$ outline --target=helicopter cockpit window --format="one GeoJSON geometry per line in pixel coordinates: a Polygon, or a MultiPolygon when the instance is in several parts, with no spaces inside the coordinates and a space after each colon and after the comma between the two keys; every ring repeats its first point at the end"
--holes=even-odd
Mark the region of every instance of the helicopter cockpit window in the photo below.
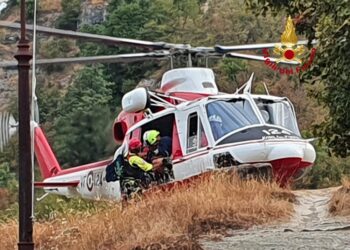
{"type": "Polygon", "coordinates": [[[220,100],[209,103],[206,108],[209,121],[213,135],[214,139],[217,140],[229,133],[237,129],[250,125],[255,124],[259,124],[259,120],[252,108],[249,102],[245,99],[235,99],[227,101],[220,100]]]}
{"type": "Polygon", "coordinates": [[[203,126],[197,114],[198,113],[191,113],[188,118],[188,123],[187,144],[187,153],[190,153],[195,151],[208,145],[208,142],[206,136],[204,132],[203,126]]]}
{"type": "Polygon", "coordinates": [[[300,135],[300,133],[298,129],[297,123],[293,110],[290,104],[285,100],[278,101],[259,99],[255,99],[255,101],[259,109],[263,116],[266,123],[277,125],[284,127],[288,129],[294,133],[298,135],[300,135]]]}

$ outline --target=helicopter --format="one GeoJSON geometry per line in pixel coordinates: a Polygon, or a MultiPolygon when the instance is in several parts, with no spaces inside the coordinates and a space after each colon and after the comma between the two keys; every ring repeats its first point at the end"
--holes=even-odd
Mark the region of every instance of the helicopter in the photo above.
{"type": "MultiPolygon", "coordinates": [[[[126,156],[128,152],[128,144],[133,137],[142,140],[146,131],[157,130],[161,136],[169,136],[172,140],[172,148],[171,157],[173,178],[167,182],[158,184],[164,186],[192,179],[212,171],[224,169],[235,169],[242,173],[249,174],[257,172],[271,176],[283,184],[300,179],[315,162],[316,154],[310,139],[303,139],[300,133],[293,105],[288,98],[270,95],[267,90],[266,94],[252,94],[254,75],[234,93],[224,93],[219,91],[213,70],[208,67],[192,67],[192,57],[215,58],[227,57],[263,61],[267,59],[263,56],[239,53],[239,51],[275,48],[276,43],[225,46],[217,45],[213,47],[192,47],[188,44],[175,44],[163,42],[153,42],[105,36],[36,26],[37,31],[51,35],[57,35],[120,46],[128,46],[146,49],[152,52],[116,55],[72,58],[40,59],[36,61],[37,66],[58,63],[126,63],[147,60],[170,60],[171,69],[163,74],[159,89],[155,90],[139,87],[125,94],[122,99],[122,111],[115,120],[113,127],[114,140],[121,146],[115,151],[114,158],[67,169],[62,169],[42,130],[37,122],[32,122],[34,133],[34,151],[43,178],[43,182],[36,182],[34,186],[43,188],[46,192],[71,197],[80,197],[88,199],[121,200],[125,194],[119,180],[106,182],[106,169],[119,155],[126,156]],[[173,68],[173,57],[185,55],[188,59],[187,68],[173,68]]],[[[9,130],[13,136],[14,119],[9,114],[1,116],[4,138],[0,144],[5,144],[10,136],[9,130]]],[[[285,60],[269,57],[269,62],[299,65],[292,57],[285,60]]],[[[0,21],[0,27],[19,29],[19,24],[0,21]]],[[[14,62],[1,62],[0,67],[12,69],[18,64],[14,62]]],[[[298,41],[297,45],[306,45],[309,41],[298,41]]],[[[33,30],[34,26],[28,25],[26,29],[33,30]]]]}

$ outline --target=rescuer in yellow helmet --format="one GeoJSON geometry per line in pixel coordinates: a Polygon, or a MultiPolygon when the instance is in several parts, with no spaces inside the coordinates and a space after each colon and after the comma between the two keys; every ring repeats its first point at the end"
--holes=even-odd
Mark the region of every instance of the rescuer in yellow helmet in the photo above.
{"type": "Polygon", "coordinates": [[[146,159],[147,161],[152,162],[153,165],[159,172],[164,173],[164,168],[166,168],[169,173],[171,177],[173,177],[172,170],[171,156],[172,154],[172,141],[171,137],[167,136],[160,136],[160,132],[157,130],[149,130],[144,133],[143,138],[144,142],[148,147],[148,151],[146,159]]]}

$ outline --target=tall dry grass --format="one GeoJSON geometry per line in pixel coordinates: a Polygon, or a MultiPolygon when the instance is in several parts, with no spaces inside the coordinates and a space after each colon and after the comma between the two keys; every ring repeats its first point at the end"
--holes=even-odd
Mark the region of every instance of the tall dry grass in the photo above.
{"type": "Polygon", "coordinates": [[[350,215],[350,177],[346,178],[342,178],[342,187],[335,192],[334,193],[331,199],[329,209],[330,213],[334,215],[346,216],[350,215]]]}
{"type": "MultiPolygon", "coordinates": [[[[228,175],[221,174],[199,180],[197,184],[186,188],[180,188],[170,192],[164,192],[154,193],[138,201],[131,202],[121,210],[121,205],[115,205],[110,208],[85,218],[81,216],[67,216],[59,220],[35,224],[35,239],[36,249],[160,249],[161,247],[177,249],[202,249],[196,241],[199,235],[211,233],[226,233],[228,229],[248,228],[253,225],[265,223],[287,218],[292,214],[293,210],[292,202],[294,197],[289,191],[279,188],[277,184],[265,183],[260,183],[256,181],[243,181],[228,175]]],[[[11,249],[15,247],[17,240],[17,222],[11,222],[0,226],[0,245],[6,249],[11,249]]]]}

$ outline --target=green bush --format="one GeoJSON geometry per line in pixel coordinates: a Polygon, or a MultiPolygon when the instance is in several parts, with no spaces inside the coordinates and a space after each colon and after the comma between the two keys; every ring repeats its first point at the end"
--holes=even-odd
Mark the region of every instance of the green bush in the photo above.
{"type": "MultiPolygon", "coordinates": [[[[114,204],[110,202],[98,201],[85,200],[78,198],[67,198],[63,196],[50,195],[40,201],[35,201],[35,216],[36,220],[49,220],[66,215],[78,215],[78,214],[86,216],[97,212],[109,207],[114,204]]],[[[43,191],[38,191],[36,196],[39,196],[43,194],[43,191]]]]}
{"type": "Polygon", "coordinates": [[[10,169],[10,164],[6,162],[0,164],[0,188],[3,187],[5,187],[12,190],[16,188],[17,184],[15,173],[11,172],[10,169]]]}
{"type": "MultiPolygon", "coordinates": [[[[74,45],[72,41],[64,39],[58,39],[54,40],[49,40],[44,42],[41,46],[39,50],[40,50],[42,55],[46,58],[63,58],[65,57],[74,50],[74,45]]],[[[46,65],[42,66],[46,72],[50,74],[54,72],[61,71],[65,68],[63,64],[53,64],[51,65],[46,65]]]]}
{"type": "Polygon", "coordinates": [[[341,184],[341,180],[343,176],[350,176],[350,157],[344,158],[340,158],[329,154],[328,149],[324,146],[320,146],[316,148],[317,150],[317,156],[316,161],[314,165],[309,172],[297,186],[297,187],[302,188],[312,188],[310,189],[324,188],[332,186],[337,186],[341,184]]]}
{"type": "MultiPolygon", "coordinates": [[[[81,215],[88,216],[97,212],[102,211],[116,205],[115,203],[111,202],[99,201],[95,201],[85,200],[77,198],[67,198],[63,196],[51,195],[51,194],[43,199],[44,200],[34,202],[34,217],[36,221],[42,221],[53,220],[59,218],[65,217],[67,215],[81,215]]],[[[5,208],[1,209],[0,218],[0,224],[6,222],[10,220],[16,220],[18,217],[18,202],[15,202],[5,208]]],[[[36,198],[42,196],[45,192],[36,189],[36,198]]]]}

